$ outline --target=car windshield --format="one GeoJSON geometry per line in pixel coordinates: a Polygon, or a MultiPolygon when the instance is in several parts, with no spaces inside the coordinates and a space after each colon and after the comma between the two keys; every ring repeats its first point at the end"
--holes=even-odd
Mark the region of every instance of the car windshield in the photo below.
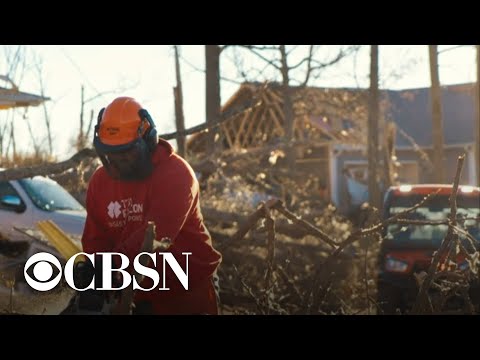
{"type": "Polygon", "coordinates": [[[84,210],[83,206],[69,193],[66,190],[53,180],[43,177],[36,176],[32,178],[24,179],[19,180],[19,183],[26,192],[34,204],[39,208],[46,211],[67,210],[84,210]]]}
{"type": "MultiPolygon", "coordinates": [[[[386,241],[391,245],[397,247],[419,247],[438,248],[446,235],[448,229],[447,225],[412,225],[394,224],[387,227],[386,241]]],[[[467,231],[473,238],[477,240],[476,247],[480,246],[480,198],[477,196],[467,196],[459,194],[457,198],[457,218],[459,226],[467,231]]],[[[449,195],[437,195],[422,206],[418,208],[413,212],[405,216],[406,219],[433,221],[446,220],[450,213],[449,195]]],[[[387,216],[392,216],[409,208],[420,202],[424,196],[420,195],[403,195],[401,196],[394,196],[387,207],[387,216]]],[[[464,235],[460,235],[461,242],[470,249],[470,243],[464,235]]]]}

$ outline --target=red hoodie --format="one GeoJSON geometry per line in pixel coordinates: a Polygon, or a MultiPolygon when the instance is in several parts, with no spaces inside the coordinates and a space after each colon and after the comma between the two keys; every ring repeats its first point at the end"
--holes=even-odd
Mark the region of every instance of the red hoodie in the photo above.
{"type": "MultiPolygon", "coordinates": [[[[143,243],[147,221],[154,221],[156,225],[156,239],[160,240],[165,237],[171,239],[172,245],[167,251],[172,253],[185,272],[187,259],[181,252],[190,252],[188,259],[188,274],[189,290],[185,290],[167,263],[165,278],[168,291],[155,288],[148,292],[137,290],[135,300],[147,300],[152,302],[156,313],[175,313],[177,308],[185,309],[177,312],[201,311],[209,312],[207,308],[211,309],[212,294],[210,287],[211,277],[221,262],[222,258],[220,253],[212,247],[212,241],[209,233],[204,224],[199,201],[199,184],[192,169],[187,162],[175,153],[168,142],[161,139],[151,158],[155,168],[151,176],[141,181],[124,182],[112,179],[103,167],[96,170],[89,183],[86,200],[87,214],[86,223],[82,239],[83,251],[87,253],[106,252],[117,252],[125,254],[132,264],[143,243]],[[193,306],[178,303],[182,301],[199,303],[193,306]]],[[[163,282],[163,262],[161,257],[157,257],[157,270],[160,276],[160,288],[163,282]]],[[[147,277],[142,285],[145,288],[151,287],[151,280],[147,277]]]]}

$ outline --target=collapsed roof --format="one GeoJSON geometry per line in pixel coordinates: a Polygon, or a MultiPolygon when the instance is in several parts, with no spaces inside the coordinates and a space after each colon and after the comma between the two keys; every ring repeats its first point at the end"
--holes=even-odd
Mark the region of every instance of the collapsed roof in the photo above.
{"type": "Polygon", "coordinates": [[[50,98],[42,96],[20,91],[16,85],[6,76],[0,74],[0,80],[10,84],[9,88],[0,86],[0,110],[5,110],[13,108],[22,107],[37,106],[41,104],[46,101],[50,100],[50,98]]]}

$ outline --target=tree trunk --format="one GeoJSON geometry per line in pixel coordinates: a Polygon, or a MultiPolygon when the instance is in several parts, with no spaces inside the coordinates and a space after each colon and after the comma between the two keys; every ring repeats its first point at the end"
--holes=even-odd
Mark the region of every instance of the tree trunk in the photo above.
{"type": "MultiPolygon", "coordinates": [[[[50,127],[51,123],[49,115],[46,104],[45,102],[42,102],[42,106],[44,114],[44,118],[47,131],[48,147],[49,151],[49,155],[52,156],[53,152],[53,145],[52,140],[51,129],[50,127]]],[[[40,85],[40,95],[45,98],[45,89],[42,77],[42,73],[40,68],[39,67],[38,73],[40,85]]]]}
{"type": "Polygon", "coordinates": [[[14,121],[12,116],[11,128],[11,132],[10,137],[11,135],[11,140],[13,152],[12,159],[15,160],[17,154],[16,151],[15,133],[14,130],[14,121]]]}
{"type": "Polygon", "coordinates": [[[383,152],[384,170],[384,185],[385,189],[391,186],[395,181],[395,173],[394,166],[392,158],[395,154],[395,146],[396,130],[395,126],[393,122],[387,122],[385,128],[383,136],[383,152]]]}
{"type": "Polygon", "coordinates": [[[477,185],[480,186],[480,45],[476,45],[477,53],[477,86],[476,101],[477,115],[475,123],[475,155],[476,177],[477,185]]]}
{"type": "MultiPolygon", "coordinates": [[[[174,89],[175,109],[175,115],[177,132],[181,132],[185,130],[185,126],[183,106],[183,95],[181,75],[179,57],[178,46],[176,45],[174,46],[175,54],[175,61],[176,77],[177,85],[174,89]]],[[[176,139],[177,143],[177,152],[181,157],[185,157],[186,149],[185,136],[180,136],[176,139]]]]}
{"type": "Polygon", "coordinates": [[[433,161],[435,170],[433,174],[434,178],[433,180],[438,183],[443,183],[447,180],[445,179],[444,158],[444,139],[442,119],[441,94],[438,65],[438,54],[437,45],[429,45],[429,59],[430,63],[431,85],[432,116],[433,154],[433,161]]]}
{"type": "MultiPolygon", "coordinates": [[[[285,45],[280,45],[281,59],[282,86],[283,100],[283,106],[285,125],[285,129],[286,139],[288,143],[293,145],[294,139],[294,121],[295,117],[291,92],[289,74],[289,69],[287,61],[287,55],[285,45]]],[[[296,173],[295,172],[295,168],[296,158],[295,149],[293,146],[289,146],[286,148],[287,156],[287,165],[292,174],[296,173]]]]}
{"type": "Polygon", "coordinates": [[[84,98],[84,87],[82,84],[81,89],[81,102],[80,115],[80,119],[79,132],[77,140],[77,151],[81,150],[84,146],[85,141],[84,140],[84,135],[83,131],[84,127],[84,107],[85,103],[84,98]]]}
{"type": "Polygon", "coordinates": [[[379,76],[378,61],[379,45],[371,45],[370,85],[369,104],[368,127],[368,181],[369,201],[371,205],[380,208],[380,193],[378,185],[378,178],[377,174],[378,166],[378,152],[379,142],[378,138],[379,132],[378,126],[379,112],[379,93],[378,84],[379,76]]]}
{"type": "MultiPolygon", "coordinates": [[[[220,47],[217,45],[205,45],[206,67],[206,114],[207,122],[213,124],[218,123],[220,116],[221,103],[220,90],[220,66],[219,62],[220,54],[220,47]]],[[[217,129],[210,129],[208,133],[207,142],[207,154],[212,154],[215,150],[215,138],[216,140],[217,129]]]]}

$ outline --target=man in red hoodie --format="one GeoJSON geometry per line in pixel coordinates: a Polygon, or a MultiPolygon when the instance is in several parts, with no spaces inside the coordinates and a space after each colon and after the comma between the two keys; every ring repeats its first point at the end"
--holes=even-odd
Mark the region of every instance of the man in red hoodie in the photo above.
{"type": "MultiPolygon", "coordinates": [[[[213,283],[216,271],[222,259],[221,254],[213,248],[210,235],[203,221],[199,197],[199,184],[191,167],[185,160],[175,153],[168,142],[158,137],[153,120],[145,109],[133,98],[119,97],[100,111],[94,137],[94,146],[103,164],[93,175],[89,183],[86,200],[87,218],[82,240],[83,251],[87,253],[114,252],[125,254],[133,265],[133,259],[141,252],[148,221],[154,221],[156,228],[156,240],[170,240],[171,246],[165,251],[171,252],[184,271],[188,263],[188,291],[184,288],[167,263],[164,275],[162,258],[157,258],[157,270],[160,275],[160,286],[149,291],[136,291],[134,301],[138,313],[165,314],[218,314],[217,293],[213,283]],[[158,290],[164,282],[161,275],[165,276],[167,290],[158,290]],[[187,257],[181,253],[192,253],[187,257]]],[[[141,285],[148,289],[152,284],[147,276],[141,285]]]]}

